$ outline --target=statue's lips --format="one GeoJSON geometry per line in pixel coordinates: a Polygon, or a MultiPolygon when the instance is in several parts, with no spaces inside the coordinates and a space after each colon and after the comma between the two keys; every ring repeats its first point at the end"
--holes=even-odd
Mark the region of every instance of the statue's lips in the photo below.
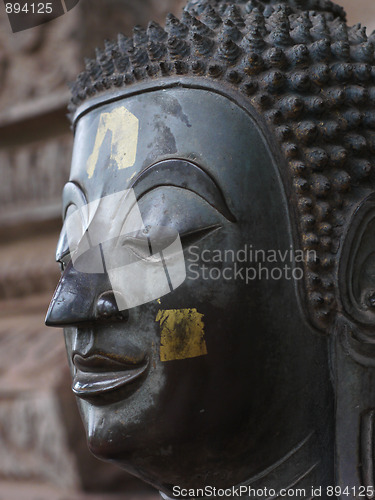
{"type": "Polygon", "coordinates": [[[145,358],[143,361],[134,363],[123,363],[101,355],[94,355],[86,358],[76,353],[73,358],[73,362],[77,369],[73,380],[72,391],[79,397],[83,398],[97,396],[116,390],[134,382],[144,374],[148,366],[148,362],[145,358]]]}

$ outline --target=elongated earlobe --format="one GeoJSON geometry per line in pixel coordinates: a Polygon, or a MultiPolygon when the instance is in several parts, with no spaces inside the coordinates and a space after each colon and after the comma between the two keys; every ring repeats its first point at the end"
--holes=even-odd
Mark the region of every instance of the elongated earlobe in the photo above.
{"type": "Polygon", "coordinates": [[[364,325],[375,326],[375,195],[371,195],[364,200],[355,212],[352,218],[343,250],[340,274],[341,281],[340,288],[344,310],[350,317],[364,325]]]}

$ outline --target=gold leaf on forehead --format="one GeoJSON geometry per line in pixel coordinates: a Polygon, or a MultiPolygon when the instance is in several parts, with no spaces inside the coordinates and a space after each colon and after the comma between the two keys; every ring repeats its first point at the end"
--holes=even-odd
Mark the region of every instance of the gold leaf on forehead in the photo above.
{"type": "Polygon", "coordinates": [[[110,157],[116,163],[119,170],[132,167],[135,163],[138,143],[139,127],[139,119],[135,116],[124,107],[119,107],[108,113],[101,113],[93,151],[88,159],[86,169],[90,180],[94,174],[95,170],[104,140],[108,132],[112,132],[110,157]]]}

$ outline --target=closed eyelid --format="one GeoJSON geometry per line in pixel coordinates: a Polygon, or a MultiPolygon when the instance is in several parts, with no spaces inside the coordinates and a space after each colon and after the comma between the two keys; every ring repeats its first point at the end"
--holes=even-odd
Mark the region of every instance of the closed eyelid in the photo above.
{"type": "Polygon", "coordinates": [[[204,238],[210,234],[220,230],[222,227],[219,223],[211,226],[206,227],[195,230],[189,231],[180,235],[181,240],[184,246],[189,246],[204,238]]]}
{"type": "MultiPolygon", "coordinates": [[[[174,252],[164,254],[164,250],[168,250],[169,244],[164,249],[160,248],[156,249],[152,248],[152,244],[149,238],[145,237],[145,238],[132,237],[130,238],[124,238],[123,245],[128,247],[128,249],[138,259],[156,262],[166,261],[174,256],[174,252]],[[139,252],[146,249],[146,253],[143,255],[139,252]],[[133,243],[133,247],[131,244],[128,243],[133,243]],[[163,252],[163,257],[161,253],[161,252],[163,252]]],[[[178,235],[182,246],[182,248],[187,248],[203,239],[207,236],[223,228],[220,224],[210,226],[190,231],[178,235]]],[[[181,252],[177,249],[177,253],[181,252]]]]}
{"type": "MultiPolygon", "coordinates": [[[[219,223],[205,227],[201,227],[196,229],[190,230],[184,233],[176,233],[176,237],[179,237],[183,246],[189,246],[204,238],[210,234],[222,229],[222,227],[219,223]]],[[[146,237],[127,237],[123,239],[122,245],[128,245],[132,243],[136,246],[139,245],[143,247],[147,246],[152,254],[152,243],[149,238],[145,236],[146,237]]]]}

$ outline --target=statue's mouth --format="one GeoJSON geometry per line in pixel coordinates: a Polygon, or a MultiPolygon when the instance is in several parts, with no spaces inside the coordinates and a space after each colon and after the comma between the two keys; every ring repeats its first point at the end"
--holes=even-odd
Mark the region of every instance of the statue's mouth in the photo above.
{"type": "Polygon", "coordinates": [[[140,379],[147,369],[149,364],[146,358],[140,362],[130,363],[132,362],[121,362],[102,355],[92,355],[88,357],[84,357],[76,353],[73,357],[73,362],[76,368],[76,372],[73,379],[72,389],[75,395],[83,399],[89,399],[101,396],[132,384],[140,379]]]}

